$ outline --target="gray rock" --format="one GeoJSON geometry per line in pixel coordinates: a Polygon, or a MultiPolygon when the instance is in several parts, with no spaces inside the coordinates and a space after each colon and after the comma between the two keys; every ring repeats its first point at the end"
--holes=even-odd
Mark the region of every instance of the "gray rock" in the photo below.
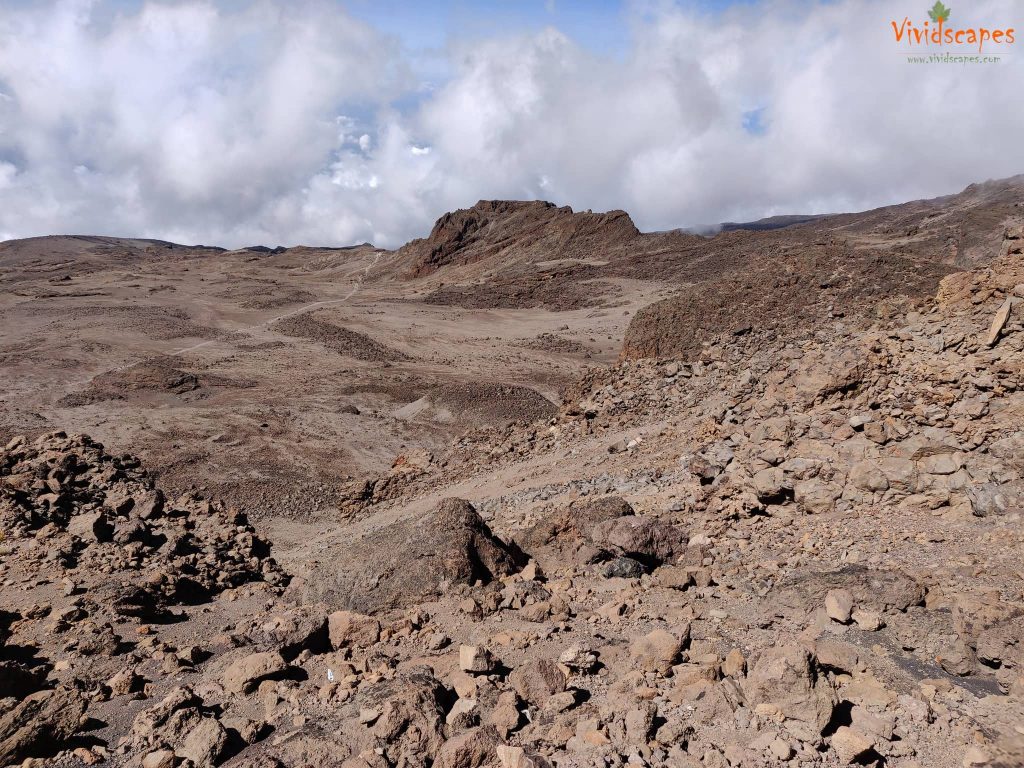
{"type": "Polygon", "coordinates": [[[996,483],[985,483],[978,485],[969,485],[964,489],[969,500],[973,514],[978,517],[986,517],[1005,514],[1010,511],[1024,506],[1024,489],[1018,484],[1001,485],[996,483]]]}
{"type": "Polygon", "coordinates": [[[632,579],[639,578],[648,571],[641,562],[629,557],[616,557],[602,568],[602,575],[608,578],[623,578],[632,579]]]}

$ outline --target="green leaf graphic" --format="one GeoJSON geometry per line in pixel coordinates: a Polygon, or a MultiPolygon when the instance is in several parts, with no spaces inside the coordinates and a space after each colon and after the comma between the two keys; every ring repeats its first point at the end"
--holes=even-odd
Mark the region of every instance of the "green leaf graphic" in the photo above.
{"type": "Polygon", "coordinates": [[[929,15],[933,22],[940,23],[946,21],[950,15],[951,9],[945,7],[941,0],[936,0],[935,4],[929,12],[929,15]]]}

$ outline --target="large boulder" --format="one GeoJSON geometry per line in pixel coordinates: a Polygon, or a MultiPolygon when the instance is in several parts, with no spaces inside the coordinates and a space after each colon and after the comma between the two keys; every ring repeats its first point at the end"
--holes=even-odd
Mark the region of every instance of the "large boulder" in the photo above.
{"type": "Polygon", "coordinates": [[[554,695],[561,693],[566,689],[566,678],[556,662],[546,659],[541,659],[528,662],[515,669],[509,677],[509,681],[520,697],[526,701],[536,705],[541,706],[554,695]]]}
{"type": "Polygon", "coordinates": [[[360,695],[359,706],[380,714],[370,727],[368,733],[373,743],[364,746],[373,747],[383,744],[388,765],[422,765],[438,756],[438,752],[445,742],[444,717],[451,704],[450,697],[444,686],[428,667],[412,667],[391,679],[382,680],[370,686],[360,695]]]}
{"type": "Polygon", "coordinates": [[[689,638],[689,626],[687,625],[681,638],[663,629],[655,629],[648,634],[634,639],[630,647],[630,654],[637,666],[645,672],[656,672],[664,675],[677,663],[685,640],[689,638]]]}
{"type": "Polygon", "coordinates": [[[477,768],[493,764],[497,747],[503,742],[493,724],[469,730],[450,739],[439,750],[434,765],[438,768],[477,768]]]}
{"type": "Polygon", "coordinates": [[[685,532],[673,525],[650,517],[634,515],[606,521],[595,526],[591,534],[592,544],[614,555],[622,555],[639,561],[652,567],[671,560],[684,552],[688,541],[685,532]]]}
{"type": "Polygon", "coordinates": [[[80,720],[86,709],[86,702],[77,690],[60,687],[55,689],[39,691],[24,698],[20,703],[0,717],[0,765],[19,763],[26,758],[51,754],[62,748],[62,744],[80,728],[80,720]]]}
{"type": "Polygon", "coordinates": [[[365,649],[377,642],[380,637],[381,629],[380,622],[371,617],[349,611],[336,611],[328,617],[329,636],[330,644],[334,649],[351,648],[365,649]]]}
{"type": "Polygon", "coordinates": [[[328,610],[322,605],[304,605],[277,612],[269,616],[260,616],[251,620],[248,625],[243,625],[240,629],[250,644],[262,651],[270,651],[279,650],[285,660],[292,660],[304,650],[319,653],[329,650],[330,646],[328,631],[328,610]]]}
{"type": "Polygon", "coordinates": [[[227,667],[223,675],[223,683],[225,690],[235,693],[249,692],[253,689],[263,680],[279,676],[288,669],[288,665],[277,651],[253,653],[238,659],[227,667]]]}
{"type": "Polygon", "coordinates": [[[675,526],[654,518],[635,514],[633,508],[619,496],[606,496],[596,499],[580,499],[547,515],[517,538],[524,550],[542,561],[551,556],[559,561],[569,554],[579,561],[625,557],[639,562],[648,567],[654,567],[679,555],[685,550],[687,538],[684,532],[675,526]]]}
{"type": "Polygon", "coordinates": [[[516,538],[524,550],[533,554],[535,550],[551,546],[556,549],[576,550],[582,542],[589,541],[594,528],[601,523],[611,520],[634,515],[634,510],[626,501],[617,496],[604,496],[596,499],[586,498],[575,500],[567,506],[551,512],[516,538]]]}
{"type": "Polygon", "coordinates": [[[472,505],[462,499],[445,499],[433,512],[418,519],[397,522],[377,530],[346,548],[335,557],[316,565],[296,590],[301,590],[302,602],[322,602],[334,608],[368,614],[411,606],[443,596],[455,585],[484,582],[515,572],[524,564],[523,556],[494,535],[472,505]]]}
{"type": "Polygon", "coordinates": [[[188,734],[176,752],[179,756],[188,760],[198,768],[213,768],[224,751],[228,741],[228,734],[225,728],[215,717],[204,717],[188,734]]]}
{"type": "Polygon", "coordinates": [[[796,737],[805,741],[816,741],[829,723],[838,700],[834,689],[827,679],[818,675],[813,656],[806,650],[797,646],[779,646],[766,650],[757,661],[744,685],[747,698],[755,707],[760,707],[782,717],[786,728],[796,737]]]}

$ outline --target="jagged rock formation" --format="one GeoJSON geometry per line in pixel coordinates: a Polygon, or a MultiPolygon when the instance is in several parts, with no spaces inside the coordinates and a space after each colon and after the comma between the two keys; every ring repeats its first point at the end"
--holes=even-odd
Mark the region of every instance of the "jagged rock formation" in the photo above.
{"type": "Polygon", "coordinates": [[[482,261],[507,260],[511,255],[517,260],[544,260],[554,254],[563,259],[592,259],[611,249],[630,247],[641,235],[625,211],[603,213],[575,213],[569,206],[559,207],[547,202],[481,201],[471,208],[447,213],[438,220],[427,238],[410,242],[399,251],[400,258],[408,263],[408,275],[413,278],[428,275],[446,266],[463,266],[482,261]]]}

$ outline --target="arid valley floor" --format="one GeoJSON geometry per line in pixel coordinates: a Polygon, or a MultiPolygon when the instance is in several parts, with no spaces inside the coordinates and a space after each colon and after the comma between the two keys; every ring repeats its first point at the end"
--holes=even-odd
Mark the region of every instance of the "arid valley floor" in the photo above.
{"type": "Polygon", "coordinates": [[[577,213],[543,203],[486,202],[442,217],[429,236],[392,251],[363,246],[225,249],[106,237],[58,236],[0,243],[0,487],[0,765],[307,766],[358,768],[730,767],[867,765],[927,768],[1024,765],[1024,177],[974,184],[960,194],[856,214],[742,225],[708,237],[677,231],[641,234],[625,212],[577,213]]]}

